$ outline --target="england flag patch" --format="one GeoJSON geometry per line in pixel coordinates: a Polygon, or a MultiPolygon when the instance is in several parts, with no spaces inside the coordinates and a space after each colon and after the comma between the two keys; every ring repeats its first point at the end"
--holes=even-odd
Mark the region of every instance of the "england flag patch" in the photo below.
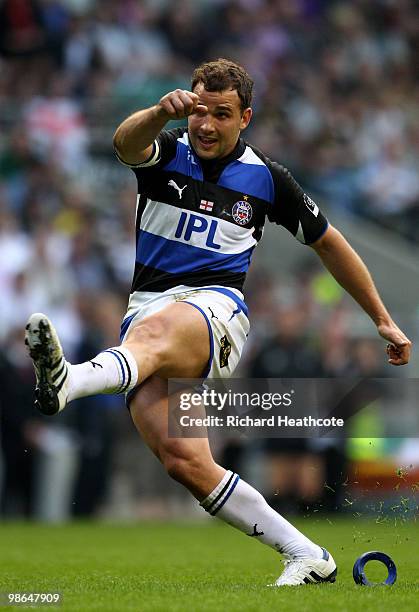
{"type": "Polygon", "coordinates": [[[206,200],[201,200],[200,205],[200,209],[207,211],[212,211],[214,204],[214,202],[206,200]]]}

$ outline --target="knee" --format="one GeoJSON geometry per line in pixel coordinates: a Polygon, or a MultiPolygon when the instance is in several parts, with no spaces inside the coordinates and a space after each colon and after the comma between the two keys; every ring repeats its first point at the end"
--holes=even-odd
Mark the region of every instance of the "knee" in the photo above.
{"type": "Polygon", "coordinates": [[[131,329],[127,338],[124,343],[128,345],[146,345],[150,353],[162,355],[164,354],[167,341],[167,325],[163,319],[159,314],[155,314],[141,321],[131,329]]]}

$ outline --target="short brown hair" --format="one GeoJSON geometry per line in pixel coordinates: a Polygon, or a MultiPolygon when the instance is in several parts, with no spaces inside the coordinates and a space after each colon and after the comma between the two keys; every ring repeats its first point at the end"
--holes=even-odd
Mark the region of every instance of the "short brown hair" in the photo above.
{"type": "Polygon", "coordinates": [[[243,67],[230,60],[220,58],[217,60],[203,63],[195,69],[192,75],[192,92],[197,84],[201,81],[207,91],[216,92],[222,91],[230,89],[236,90],[240,99],[242,112],[251,105],[252,99],[253,81],[243,67]]]}

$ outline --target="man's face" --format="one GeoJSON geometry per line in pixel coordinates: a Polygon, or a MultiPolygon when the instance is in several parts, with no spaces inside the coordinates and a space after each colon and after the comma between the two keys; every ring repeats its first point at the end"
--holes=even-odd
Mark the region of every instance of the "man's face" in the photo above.
{"type": "Polygon", "coordinates": [[[226,157],[235,147],[241,130],[245,129],[250,121],[252,111],[249,107],[242,113],[240,105],[240,99],[236,90],[231,89],[220,92],[208,92],[202,83],[198,83],[193,91],[199,96],[199,103],[207,107],[209,112],[196,112],[188,117],[188,131],[191,144],[200,158],[209,160],[226,157]]]}

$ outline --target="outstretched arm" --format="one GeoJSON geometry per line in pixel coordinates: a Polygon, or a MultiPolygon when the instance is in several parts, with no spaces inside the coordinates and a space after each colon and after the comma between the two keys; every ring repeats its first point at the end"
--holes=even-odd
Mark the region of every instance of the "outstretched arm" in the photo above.
{"type": "Polygon", "coordinates": [[[123,121],[116,130],[113,140],[114,146],[120,158],[129,165],[138,165],[150,158],[153,151],[153,143],[162,129],[170,119],[182,119],[199,110],[204,111],[208,110],[202,105],[198,104],[198,95],[189,91],[178,89],[163,96],[157,104],[149,108],[138,111],[123,121]]]}
{"type": "Polygon", "coordinates": [[[330,225],[324,235],[317,241],[310,245],[317,253],[326,267],[338,282],[359,304],[375,323],[379,334],[389,343],[387,347],[388,360],[391,365],[402,365],[408,363],[410,358],[411,342],[393,321],[382,301],[366,266],[361,259],[338,230],[330,225]]]}

